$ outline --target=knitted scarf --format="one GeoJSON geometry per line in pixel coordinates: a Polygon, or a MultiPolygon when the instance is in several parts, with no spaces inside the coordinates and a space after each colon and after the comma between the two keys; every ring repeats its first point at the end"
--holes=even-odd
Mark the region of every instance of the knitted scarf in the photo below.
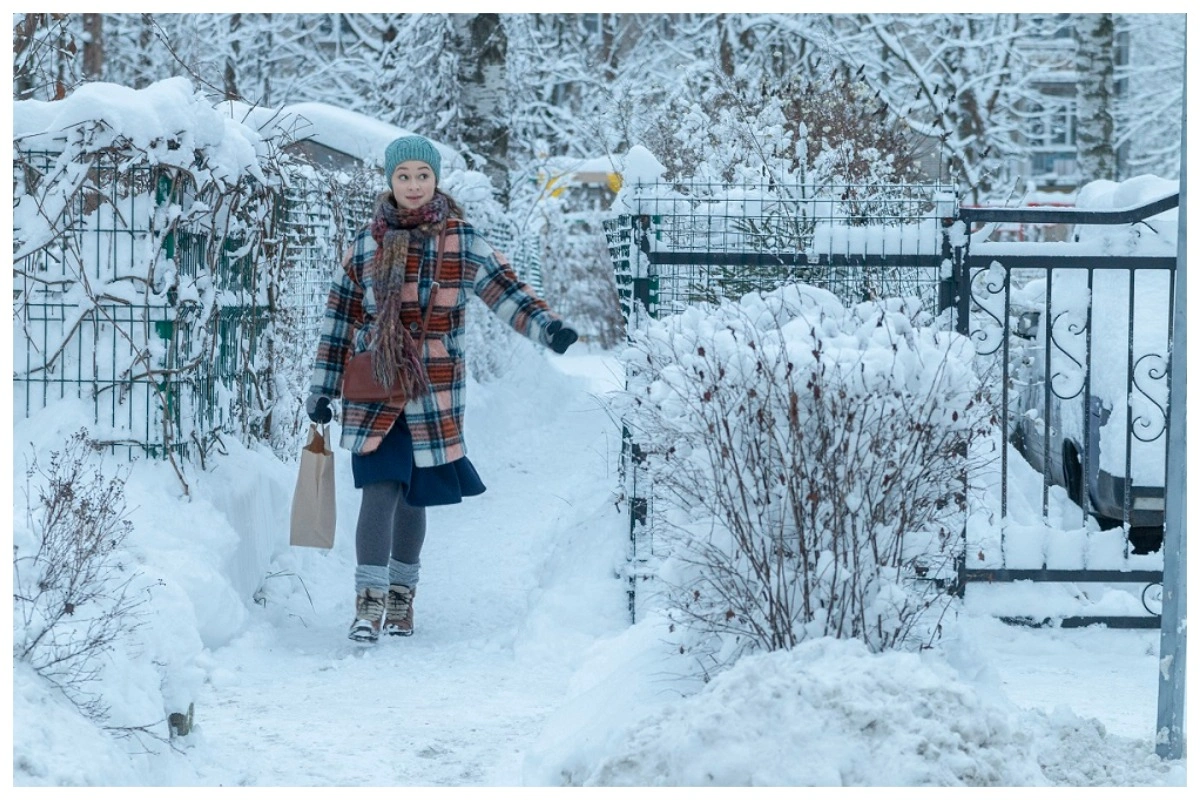
{"type": "Polygon", "coordinates": [[[417,352],[416,343],[401,319],[402,289],[405,279],[407,257],[411,246],[421,247],[427,238],[438,235],[444,229],[448,213],[448,202],[439,192],[426,204],[416,209],[403,209],[394,204],[390,192],[384,192],[377,201],[371,232],[378,245],[372,265],[377,314],[370,346],[374,354],[373,365],[376,381],[390,389],[399,379],[409,398],[421,397],[429,390],[421,353],[417,352]]]}

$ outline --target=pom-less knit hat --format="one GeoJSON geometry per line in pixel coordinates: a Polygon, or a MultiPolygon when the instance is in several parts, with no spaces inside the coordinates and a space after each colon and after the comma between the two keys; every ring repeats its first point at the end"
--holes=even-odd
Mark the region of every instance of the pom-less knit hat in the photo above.
{"type": "Polygon", "coordinates": [[[389,182],[398,165],[406,161],[413,160],[424,162],[432,168],[436,182],[440,182],[440,173],[441,157],[434,145],[426,138],[414,135],[397,138],[387,146],[385,153],[385,174],[389,182]]]}

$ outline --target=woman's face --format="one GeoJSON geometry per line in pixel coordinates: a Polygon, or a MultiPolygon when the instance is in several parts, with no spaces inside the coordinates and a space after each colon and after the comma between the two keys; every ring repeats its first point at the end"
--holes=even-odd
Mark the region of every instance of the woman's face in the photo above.
{"type": "Polygon", "coordinates": [[[419,208],[431,200],[435,192],[436,182],[432,168],[423,161],[411,160],[398,164],[391,178],[391,189],[397,204],[400,208],[412,210],[419,208]]]}

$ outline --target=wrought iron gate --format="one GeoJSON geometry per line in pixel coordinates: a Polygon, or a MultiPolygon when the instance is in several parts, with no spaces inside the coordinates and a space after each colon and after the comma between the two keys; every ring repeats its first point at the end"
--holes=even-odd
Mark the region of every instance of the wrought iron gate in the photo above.
{"type": "MultiPolygon", "coordinates": [[[[1152,595],[1162,579],[1161,554],[1166,458],[1166,417],[1172,307],[1176,262],[1172,220],[1164,242],[1152,217],[1178,207],[1178,193],[1137,208],[1118,210],[961,208],[958,215],[966,230],[957,231],[952,283],[943,294],[953,311],[956,330],[974,339],[979,355],[992,358],[1002,426],[1022,459],[1014,462],[1007,447],[1000,452],[1000,541],[968,542],[959,570],[958,589],[961,594],[970,583],[1011,581],[1144,584],[1143,603],[1148,613],[1062,617],[1064,628],[1104,622],[1111,627],[1158,627],[1152,595]],[[1034,533],[1012,524],[1012,485],[1026,462],[1040,474],[1042,520],[1051,522],[1055,509],[1075,509],[1077,519],[1062,518],[1034,533]],[[971,246],[973,226],[1004,223],[1072,225],[1074,242],[987,242],[971,246]],[[1014,534],[1027,540],[1014,546],[1014,534]]],[[[1012,621],[1040,624],[1049,620],[1023,617],[1012,621]]]]}

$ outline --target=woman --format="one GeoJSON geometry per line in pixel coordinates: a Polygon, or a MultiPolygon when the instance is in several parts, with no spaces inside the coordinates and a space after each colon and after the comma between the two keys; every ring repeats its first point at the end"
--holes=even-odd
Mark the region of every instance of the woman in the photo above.
{"type": "Polygon", "coordinates": [[[343,401],[342,446],[351,450],[354,483],[363,493],[356,533],[355,616],[349,635],[354,641],[377,642],[381,632],[404,637],[413,633],[413,604],[426,528],[425,506],[452,504],[486,489],[467,456],[462,436],[466,369],[464,349],[467,298],[472,292],[516,331],[562,354],[578,337],[512,271],[504,258],[465,220],[456,202],[438,188],[441,160],[437,149],[423,136],[405,136],[390,143],[385,152],[385,171],[391,186],[377,199],[373,222],[357,232],[329,295],[306,410],[311,420],[323,425],[332,419],[331,401],[341,396],[344,367],[351,355],[369,350],[381,378],[388,379],[381,365],[411,364],[428,390],[403,404],[343,401]],[[431,294],[435,295],[421,346],[421,333],[431,294]],[[438,289],[432,291],[436,269],[438,289]],[[439,243],[444,251],[438,266],[439,243]]]}

